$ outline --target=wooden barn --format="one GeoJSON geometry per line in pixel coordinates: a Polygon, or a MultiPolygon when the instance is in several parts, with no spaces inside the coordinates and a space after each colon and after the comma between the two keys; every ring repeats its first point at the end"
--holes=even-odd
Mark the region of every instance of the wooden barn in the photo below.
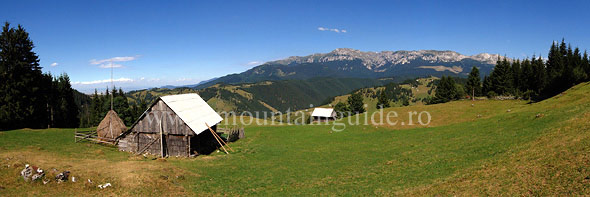
{"type": "Polygon", "coordinates": [[[335,120],[336,118],[336,113],[333,108],[315,108],[311,115],[313,119],[313,121],[323,122],[335,120]]]}
{"type": "Polygon", "coordinates": [[[164,96],[157,99],[139,118],[131,127],[128,131],[119,136],[118,146],[120,150],[139,154],[148,153],[156,155],[167,156],[186,156],[204,154],[208,154],[214,151],[220,146],[209,129],[216,131],[217,125],[222,119],[199,95],[194,94],[187,94],[164,96]]]}

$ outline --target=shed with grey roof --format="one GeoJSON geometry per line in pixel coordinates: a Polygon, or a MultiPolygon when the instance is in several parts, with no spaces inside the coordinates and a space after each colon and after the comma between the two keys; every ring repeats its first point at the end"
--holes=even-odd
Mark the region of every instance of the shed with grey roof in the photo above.
{"type": "Polygon", "coordinates": [[[224,120],[197,94],[185,94],[165,96],[158,98],[139,118],[131,127],[127,132],[125,132],[118,137],[118,144],[119,150],[140,154],[147,153],[164,156],[189,156],[195,154],[208,154],[214,151],[220,146],[209,129],[208,126],[215,132],[217,129],[217,124],[224,120]]]}

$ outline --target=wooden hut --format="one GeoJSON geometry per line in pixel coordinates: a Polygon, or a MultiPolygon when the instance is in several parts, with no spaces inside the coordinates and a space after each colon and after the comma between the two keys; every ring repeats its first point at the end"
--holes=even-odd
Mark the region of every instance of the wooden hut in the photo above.
{"type": "Polygon", "coordinates": [[[333,108],[315,108],[311,116],[313,117],[313,121],[323,122],[335,120],[336,118],[336,113],[333,108]]]}
{"type": "Polygon", "coordinates": [[[98,140],[108,142],[114,143],[116,138],[120,135],[127,130],[127,127],[114,110],[109,110],[105,117],[99,124],[96,132],[98,140]]]}
{"type": "Polygon", "coordinates": [[[145,152],[156,155],[167,156],[189,156],[193,154],[208,154],[220,147],[209,127],[216,132],[217,124],[223,120],[198,94],[187,94],[164,96],[157,99],[139,118],[131,127],[128,131],[122,134],[119,138],[118,146],[120,150],[141,154],[145,152]]]}

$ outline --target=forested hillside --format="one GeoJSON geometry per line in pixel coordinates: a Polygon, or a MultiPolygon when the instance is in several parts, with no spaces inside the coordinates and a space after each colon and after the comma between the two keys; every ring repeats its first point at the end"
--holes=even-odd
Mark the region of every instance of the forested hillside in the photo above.
{"type": "Polygon", "coordinates": [[[297,80],[267,81],[255,83],[248,83],[235,85],[223,84],[219,84],[206,88],[198,90],[187,88],[164,89],[162,88],[145,90],[133,91],[126,94],[131,105],[143,100],[149,104],[157,97],[165,95],[196,92],[215,109],[219,111],[234,111],[239,113],[245,111],[279,111],[294,110],[308,108],[310,104],[316,106],[327,103],[335,96],[346,94],[356,89],[381,85],[393,80],[391,79],[373,79],[351,78],[313,78],[306,80],[297,80]]]}

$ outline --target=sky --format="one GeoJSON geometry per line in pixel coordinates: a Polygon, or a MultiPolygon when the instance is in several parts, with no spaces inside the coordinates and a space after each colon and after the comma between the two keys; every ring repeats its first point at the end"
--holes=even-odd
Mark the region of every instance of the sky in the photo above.
{"type": "Polygon", "coordinates": [[[21,0],[17,1],[3,1],[0,19],[14,26],[20,24],[29,32],[44,71],[54,74],[68,73],[74,89],[87,93],[93,92],[95,88],[104,89],[110,84],[111,66],[116,86],[128,90],[174,85],[196,84],[201,81],[234,73],[239,73],[265,62],[289,57],[329,52],[337,48],[352,48],[364,51],[429,50],[452,50],[469,56],[484,52],[504,55],[515,58],[526,58],[535,54],[545,56],[552,41],[564,38],[575,47],[590,49],[590,1],[387,1],[299,1],[35,1],[21,0]]]}

